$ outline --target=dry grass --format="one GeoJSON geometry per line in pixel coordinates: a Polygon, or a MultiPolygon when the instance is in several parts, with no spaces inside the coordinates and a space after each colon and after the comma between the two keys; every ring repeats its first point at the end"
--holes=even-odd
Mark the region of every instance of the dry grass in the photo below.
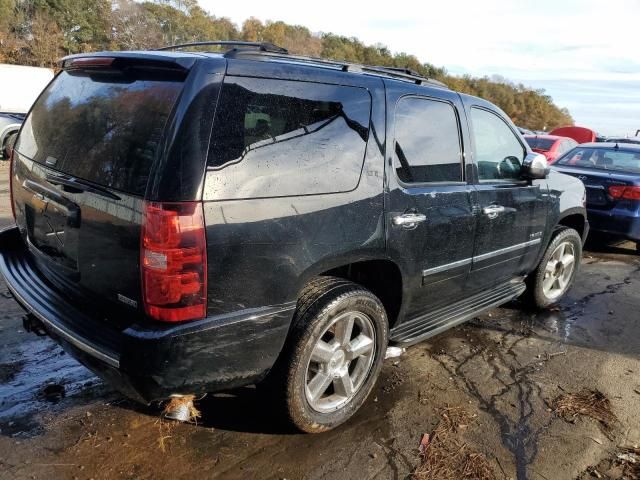
{"type": "Polygon", "coordinates": [[[493,480],[495,476],[494,471],[484,455],[473,451],[463,442],[459,439],[457,434],[467,426],[475,417],[461,408],[447,408],[440,411],[441,420],[432,434],[421,446],[421,463],[413,473],[413,480],[493,480]]]}
{"type": "Polygon", "coordinates": [[[569,422],[574,423],[578,417],[588,417],[598,421],[604,434],[609,438],[612,438],[612,430],[617,422],[617,418],[611,408],[610,402],[604,394],[596,390],[584,389],[577,393],[572,393],[564,394],[558,397],[551,403],[551,407],[555,414],[569,422]]]}
{"type": "Polygon", "coordinates": [[[175,425],[175,423],[166,422],[160,419],[156,422],[159,430],[158,443],[158,448],[165,454],[169,445],[169,441],[172,437],[171,433],[175,425]]]}

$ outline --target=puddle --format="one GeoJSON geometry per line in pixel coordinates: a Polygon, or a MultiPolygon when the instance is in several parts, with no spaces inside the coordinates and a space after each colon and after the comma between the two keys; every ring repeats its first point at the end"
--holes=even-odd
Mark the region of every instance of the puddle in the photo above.
{"type": "Polygon", "coordinates": [[[52,413],[56,408],[74,401],[80,397],[87,398],[95,397],[98,391],[104,392],[105,387],[97,377],[67,354],[51,340],[43,338],[19,343],[0,365],[0,434],[8,436],[29,436],[37,434],[41,431],[41,425],[38,418],[41,413],[52,413]]]}

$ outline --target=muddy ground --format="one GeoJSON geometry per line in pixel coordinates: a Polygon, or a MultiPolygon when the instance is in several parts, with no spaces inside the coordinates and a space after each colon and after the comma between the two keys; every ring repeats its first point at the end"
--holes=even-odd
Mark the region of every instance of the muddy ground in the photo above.
{"type": "MultiPolygon", "coordinates": [[[[375,390],[364,407],[348,424],[321,436],[290,433],[274,420],[258,391],[250,387],[232,394],[209,396],[198,404],[204,415],[197,425],[160,423],[157,410],[138,407],[119,396],[48,339],[23,332],[20,310],[0,282],[0,478],[150,478],[310,479],[325,478],[407,478],[420,462],[418,446],[423,433],[434,431],[445,407],[462,407],[475,418],[459,433],[466,449],[484,454],[497,478],[529,479],[620,478],[615,459],[621,447],[640,444],[640,261],[630,244],[605,245],[600,242],[589,245],[576,286],[558,307],[542,313],[526,312],[516,303],[495,310],[434,339],[409,349],[401,358],[388,360],[375,390]],[[607,396],[618,419],[610,433],[594,420],[580,418],[572,424],[555,416],[549,405],[558,395],[583,389],[599,390],[607,396]]],[[[6,165],[0,165],[0,226],[9,222],[7,199],[6,165]]]]}

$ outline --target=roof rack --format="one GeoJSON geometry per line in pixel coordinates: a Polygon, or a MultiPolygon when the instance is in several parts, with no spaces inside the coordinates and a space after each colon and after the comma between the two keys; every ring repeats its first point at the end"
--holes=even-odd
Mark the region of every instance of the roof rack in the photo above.
{"type": "Polygon", "coordinates": [[[288,50],[268,42],[222,41],[202,41],[166,46],[155,50],[163,51],[206,46],[226,46],[233,47],[223,53],[225,57],[230,58],[240,56],[267,56],[272,58],[331,66],[346,72],[359,72],[372,73],[402,80],[408,80],[419,85],[428,84],[444,88],[448,88],[445,84],[439,81],[422,76],[417,72],[408,68],[402,67],[375,66],[336,61],[322,58],[296,55],[289,54],[288,50]]]}
{"type": "Polygon", "coordinates": [[[174,50],[193,47],[212,46],[225,46],[234,47],[225,53],[239,50],[235,47],[242,47],[243,50],[248,50],[254,48],[261,52],[268,52],[273,53],[288,54],[288,50],[268,42],[257,42],[235,41],[204,41],[200,42],[192,42],[167,46],[155,49],[157,51],[161,51],[174,50]]]}

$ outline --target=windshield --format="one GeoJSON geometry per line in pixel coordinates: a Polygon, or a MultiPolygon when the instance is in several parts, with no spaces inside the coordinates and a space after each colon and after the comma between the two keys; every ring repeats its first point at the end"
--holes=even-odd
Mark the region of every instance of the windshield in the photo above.
{"type": "Polygon", "coordinates": [[[640,173],[640,150],[636,151],[596,148],[577,147],[569,152],[556,163],[559,165],[575,166],[583,168],[589,168],[609,170],[632,173],[640,173]]]}
{"type": "Polygon", "coordinates": [[[551,149],[556,140],[536,137],[525,137],[525,139],[529,145],[533,149],[537,149],[547,151],[551,149]]]}
{"type": "Polygon", "coordinates": [[[16,150],[28,158],[70,175],[132,194],[143,195],[145,190],[152,163],[160,144],[165,124],[182,87],[182,82],[135,77],[96,75],[90,76],[76,72],[66,72],[61,73],[42,95],[25,121],[16,150]]]}

